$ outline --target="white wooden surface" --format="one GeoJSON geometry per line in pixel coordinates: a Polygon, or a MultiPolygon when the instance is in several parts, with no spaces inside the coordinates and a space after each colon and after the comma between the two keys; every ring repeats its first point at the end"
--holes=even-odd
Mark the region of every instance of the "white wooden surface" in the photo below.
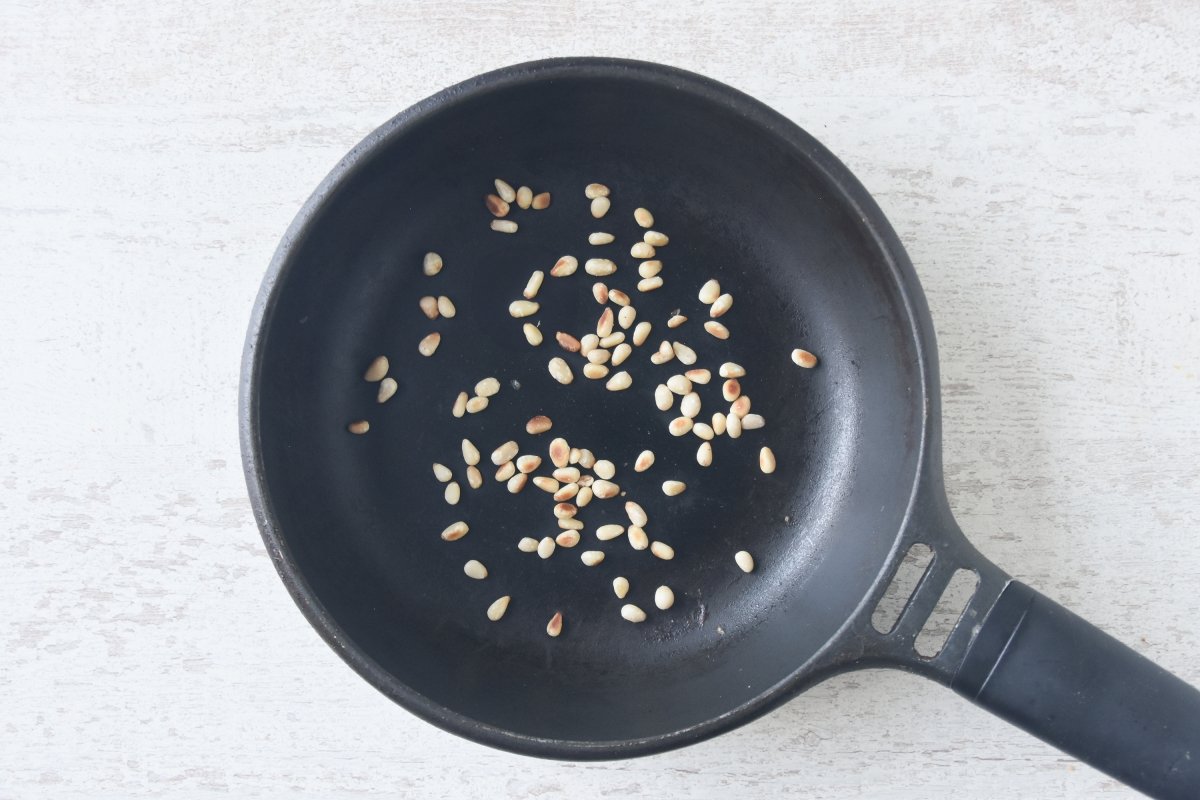
{"type": "Polygon", "coordinates": [[[550,55],[604,54],[654,59],[704,72],[758,96],[815,133],[850,165],[884,206],[920,271],[940,333],[948,486],[961,523],[987,555],[1194,683],[1200,681],[1200,99],[1200,6],[1189,2],[1014,3],[658,2],[637,8],[551,0],[463,3],[7,2],[0,5],[0,605],[0,797],[687,797],[900,798],[1129,797],[1131,792],[918,678],[866,672],[828,682],[762,721],[704,745],[631,763],[577,765],[525,760],[466,743],[417,721],[362,683],[309,629],[274,575],[251,519],[238,460],[235,408],[240,351],[251,300],[277,240],[304,197],[347,148],[393,113],[449,83],[506,63],[550,55]]]}

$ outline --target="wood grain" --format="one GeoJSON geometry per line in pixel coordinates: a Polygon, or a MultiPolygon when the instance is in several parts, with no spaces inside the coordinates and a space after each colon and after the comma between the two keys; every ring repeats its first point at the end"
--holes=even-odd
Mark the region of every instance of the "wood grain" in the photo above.
{"type": "Polygon", "coordinates": [[[762,98],[816,134],[852,167],[885,208],[919,269],[940,334],[949,490],[962,526],[988,556],[1195,684],[1200,681],[1200,242],[1196,234],[1200,188],[1200,7],[1188,2],[996,3],[680,2],[628,5],[521,0],[505,3],[13,2],[0,6],[0,410],[0,499],[5,531],[0,562],[0,682],[8,698],[0,745],[0,797],[634,797],[885,798],[1134,797],[1133,793],[920,679],[873,671],[837,678],[740,731],[680,752],[620,764],[561,764],[517,758],[461,741],[418,721],[382,698],[344,666],[301,619],[271,568],[250,515],[238,461],[235,409],[241,343],[256,287],[278,238],[307,194],[351,144],[395,112],[446,84],[506,63],[568,53],[649,58],[704,72],[762,98]]]}

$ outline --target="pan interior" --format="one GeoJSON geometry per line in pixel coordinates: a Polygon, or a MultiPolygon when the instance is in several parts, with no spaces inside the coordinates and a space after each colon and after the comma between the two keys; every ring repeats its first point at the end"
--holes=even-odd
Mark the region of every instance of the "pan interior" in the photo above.
{"type": "Polygon", "coordinates": [[[568,71],[453,94],[385,134],[332,188],[291,243],[259,340],[251,416],[257,423],[266,511],[295,578],[343,649],[378,665],[375,684],[404,703],[470,735],[473,722],[517,735],[587,744],[667,737],[737,710],[796,673],[837,630],[869,590],[900,528],[914,480],[921,436],[923,389],[909,319],[891,266],[863,221],[782,124],[772,131],[748,100],[693,92],[633,70],[568,71]],[[544,559],[517,551],[517,539],[558,534],[550,496],[531,486],[515,496],[493,478],[490,451],[510,438],[544,459],[555,434],[614,463],[623,496],[582,508],[583,543],[544,559]],[[767,427],[713,440],[714,465],[697,466],[697,436],[670,437],[666,424],[680,412],[656,410],[653,387],[684,368],[676,361],[656,367],[648,358],[663,338],[686,342],[715,375],[700,393],[703,421],[728,408],[715,370],[727,360],[746,367],[742,385],[767,427]],[[618,393],[581,375],[583,360],[554,345],[555,330],[583,336],[600,314],[583,261],[611,257],[620,267],[605,283],[625,291],[654,332],[625,364],[634,386],[618,393]],[[497,176],[553,194],[550,209],[512,211],[518,234],[493,233],[482,200],[497,176]],[[507,310],[534,269],[548,270],[565,253],[581,261],[576,275],[545,280],[535,317],[547,341],[531,348],[507,310]],[[641,294],[631,246],[643,233],[632,217],[636,206],[648,207],[671,242],[660,250],[664,288],[641,294]],[[626,523],[623,499],[645,507],[650,537],[675,547],[671,562],[631,549],[625,538],[599,543],[593,532],[602,523],[626,523]],[[698,288],[711,277],[734,297],[727,342],[705,334],[698,288]],[[490,375],[503,385],[484,412],[455,420],[450,412],[455,396],[490,375]],[[382,406],[361,373],[380,354],[388,355],[399,392],[382,406]],[[467,436],[483,451],[484,488],[468,489],[459,446],[467,436]],[[583,186],[596,180],[611,187],[612,208],[604,219],[592,219],[583,186]],[[447,295],[458,308],[455,318],[430,321],[417,308],[422,295],[447,295]],[[451,466],[464,498],[451,508],[430,468],[433,461],[451,466]],[[576,373],[570,387],[552,381],[546,361],[563,355],[576,373]],[[538,413],[554,419],[552,433],[528,437],[523,422],[538,413]],[[803,371],[788,359],[794,346],[817,353],[820,367],[803,371]],[[501,594],[513,597],[503,621],[489,623],[484,610],[501,594]],[[460,542],[441,542],[439,531],[460,518],[471,530],[460,542]],[[422,255],[440,252],[446,268],[433,279],[421,274],[422,255]],[[419,356],[416,343],[433,330],[444,337],[434,357],[419,356]],[[665,613],[654,608],[655,587],[672,586],[676,605],[665,613]],[[765,476],[756,466],[761,445],[773,448],[779,468],[765,476]],[[625,601],[647,610],[646,622],[630,625],[618,612],[625,601]],[[742,548],[755,555],[757,570],[743,575],[732,558],[742,548]],[[491,573],[481,582],[463,574],[467,559],[480,559],[491,573]],[[653,468],[636,474],[631,465],[644,448],[657,454],[653,468]],[[545,625],[556,610],[566,618],[561,638],[547,637],[545,625]],[[668,478],[687,482],[685,494],[666,498],[659,486],[668,478]],[[587,568],[578,555],[589,548],[607,552],[603,564],[587,568]],[[632,587],[624,602],[610,588],[613,577],[626,576],[632,587]],[[615,244],[590,246],[590,231],[612,232],[615,244]],[[675,331],[664,324],[676,308],[690,319],[675,331]],[[368,435],[349,435],[346,424],[369,419],[368,435]]]}

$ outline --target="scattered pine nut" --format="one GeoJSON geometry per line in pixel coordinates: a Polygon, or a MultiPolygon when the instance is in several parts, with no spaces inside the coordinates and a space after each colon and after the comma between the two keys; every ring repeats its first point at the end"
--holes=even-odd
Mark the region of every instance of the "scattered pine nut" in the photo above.
{"type": "Polygon", "coordinates": [[[648,523],[648,517],[644,509],[638,503],[628,500],[625,504],[625,511],[632,524],[639,527],[645,527],[648,523]]]}
{"type": "Polygon", "coordinates": [[[464,391],[459,393],[452,408],[452,415],[457,418],[461,418],[465,414],[467,404],[469,401],[469,396],[467,392],[464,391]]]}
{"type": "Polygon", "coordinates": [[[543,337],[539,329],[531,323],[523,323],[523,332],[529,344],[533,346],[538,346],[543,342],[543,337]]]}
{"type": "Polygon", "coordinates": [[[621,609],[621,614],[624,619],[633,623],[640,623],[646,620],[646,615],[644,611],[637,606],[632,604],[624,604],[621,609]]]}
{"type": "Polygon", "coordinates": [[[544,210],[550,206],[552,198],[550,192],[542,192],[533,196],[531,203],[531,207],[535,210],[544,210]]]}
{"type": "Polygon", "coordinates": [[[614,320],[614,315],[611,308],[605,307],[598,320],[596,327],[596,334],[602,339],[612,333],[614,320]]]}
{"type": "Polygon", "coordinates": [[[461,445],[462,454],[465,463],[470,466],[477,465],[480,460],[480,454],[476,446],[468,439],[463,438],[461,445]]]}
{"type": "Polygon", "coordinates": [[[655,541],[650,544],[650,550],[653,555],[663,560],[672,560],[675,554],[673,548],[663,542],[655,541]]]}
{"type": "Polygon", "coordinates": [[[445,483],[451,480],[453,476],[452,471],[442,464],[435,462],[432,467],[435,478],[440,482],[445,483]]]}
{"type": "Polygon", "coordinates": [[[582,456],[582,449],[575,447],[571,447],[569,451],[568,462],[570,465],[574,465],[578,464],[582,456]]]}
{"type": "Polygon", "coordinates": [[[700,384],[705,385],[709,383],[711,379],[711,372],[707,369],[692,369],[685,371],[684,375],[695,384],[700,384]]]}
{"type": "Polygon", "coordinates": [[[509,311],[510,315],[515,318],[522,318],[530,316],[537,313],[540,307],[538,302],[527,300],[517,300],[509,304],[509,311]]]}
{"type": "Polygon", "coordinates": [[[468,413],[473,414],[478,413],[487,408],[489,404],[489,398],[485,397],[475,396],[469,399],[466,404],[465,409],[468,413]]]}
{"type": "Polygon", "coordinates": [[[611,203],[607,196],[601,196],[593,199],[590,205],[590,210],[592,217],[598,219],[603,218],[611,207],[611,203]]]}
{"type": "Polygon", "coordinates": [[[617,289],[610,289],[609,294],[609,300],[618,305],[624,307],[629,306],[631,302],[629,295],[622,291],[617,289]]]}
{"type": "Polygon", "coordinates": [[[580,471],[577,467],[571,466],[556,468],[553,472],[553,477],[560,482],[569,483],[573,483],[579,480],[580,476],[580,471]]]}
{"type": "Polygon", "coordinates": [[[654,598],[656,607],[661,610],[668,610],[674,605],[675,599],[673,591],[666,585],[657,587],[654,598]]]}
{"type": "Polygon", "coordinates": [[[684,416],[694,419],[699,415],[701,408],[701,401],[699,395],[693,391],[683,396],[680,403],[680,413],[684,416]]]}
{"type": "Polygon", "coordinates": [[[614,242],[615,237],[611,233],[603,232],[592,232],[588,238],[589,244],[600,246],[614,242]]]}
{"type": "MultiPolygon", "coordinates": [[[[748,395],[742,395],[733,401],[730,407],[731,414],[740,418],[744,418],[749,412],[751,407],[751,401],[748,395]]],[[[743,419],[743,427],[745,427],[743,419]]]]}
{"type": "Polygon", "coordinates": [[[596,529],[596,538],[602,541],[608,541],[619,537],[625,533],[624,527],[616,524],[605,524],[596,529]]]}
{"type": "Polygon", "coordinates": [[[534,485],[546,492],[553,494],[559,490],[560,486],[559,482],[550,477],[542,476],[535,476],[533,480],[534,485]]]}
{"type": "Polygon", "coordinates": [[[556,612],[547,625],[546,632],[550,637],[557,637],[561,634],[563,625],[563,617],[561,612],[556,612]]]}
{"type": "Polygon", "coordinates": [[[725,340],[729,338],[730,332],[726,326],[714,320],[709,320],[704,323],[704,329],[711,335],[720,340],[725,340]]]}
{"type": "Polygon", "coordinates": [[[710,317],[715,318],[722,316],[729,311],[733,303],[733,299],[730,294],[726,293],[719,296],[710,308],[710,317]]]}
{"type": "Polygon", "coordinates": [[[602,305],[607,304],[609,295],[608,287],[603,282],[597,282],[593,284],[592,289],[593,296],[597,303],[602,305]]]}
{"type": "Polygon", "coordinates": [[[534,270],[531,274],[523,291],[523,297],[528,300],[534,299],[537,295],[544,281],[544,272],[540,270],[534,270]]]}
{"type": "Polygon", "coordinates": [[[591,487],[596,498],[601,499],[609,499],[618,495],[620,491],[620,486],[607,480],[596,480],[591,487]]]}
{"type": "Polygon", "coordinates": [[[512,186],[498,177],[494,182],[496,192],[505,202],[512,203],[516,198],[516,194],[512,186]]]}
{"type": "Polygon", "coordinates": [[[594,465],[593,470],[598,478],[605,480],[610,480],[615,476],[616,470],[615,466],[610,460],[599,460],[594,465]]]}
{"type": "Polygon", "coordinates": [[[628,372],[621,371],[614,374],[606,383],[606,388],[610,391],[621,391],[629,388],[632,384],[632,378],[628,372]]]}
{"type": "Polygon", "coordinates": [[[561,467],[566,467],[568,464],[570,448],[566,440],[560,437],[551,440],[548,451],[552,462],[556,468],[561,467]]]}
{"type": "Polygon", "coordinates": [[[478,489],[482,486],[483,480],[482,474],[476,466],[471,465],[466,468],[467,481],[472,489],[478,489]]]}
{"type": "Polygon", "coordinates": [[[445,541],[456,541],[466,535],[469,531],[469,527],[465,521],[458,521],[446,527],[439,536],[445,541]]]}
{"type": "Polygon", "coordinates": [[[488,574],[486,567],[482,563],[475,559],[471,559],[465,563],[463,569],[465,574],[469,577],[476,580],[482,580],[486,578],[488,574]]]}
{"type": "Polygon", "coordinates": [[[719,369],[719,375],[724,378],[735,378],[742,377],[746,374],[744,368],[733,362],[724,362],[719,369]]]}
{"type": "Polygon", "coordinates": [[[686,395],[692,391],[692,385],[691,380],[684,375],[677,374],[670,377],[667,381],[666,386],[674,393],[680,395],[686,395]]]}
{"type": "Polygon", "coordinates": [[[524,209],[528,209],[532,202],[533,193],[530,187],[526,186],[522,186],[518,188],[516,195],[516,201],[519,208],[524,209]]]}
{"type": "Polygon", "coordinates": [[[620,331],[616,331],[604,337],[599,340],[599,346],[603,348],[611,348],[623,342],[625,338],[624,332],[620,331]]]}
{"type": "Polygon", "coordinates": [[[583,375],[588,379],[597,380],[607,377],[609,373],[609,368],[601,364],[589,363],[582,368],[583,375]]]}
{"type": "Polygon", "coordinates": [[[647,243],[655,247],[666,246],[669,242],[669,238],[667,235],[657,231],[647,230],[642,239],[647,243]]]}
{"type": "Polygon", "coordinates": [[[698,295],[700,302],[709,305],[713,304],[721,294],[721,290],[719,282],[715,279],[711,279],[704,283],[700,290],[698,295]]]}
{"type": "Polygon", "coordinates": [[[686,322],[688,318],[681,314],[675,314],[667,321],[667,326],[672,329],[677,328],[686,322]]]}
{"type": "Polygon", "coordinates": [[[762,428],[765,424],[765,420],[760,414],[747,414],[741,420],[743,430],[753,430],[762,428]]]}
{"type": "Polygon", "coordinates": [[[712,447],[710,441],[703,441],[697,450],[696,459],[698,464],[703,467],[711,466],[713,455],[712,447]]]}
{"type": "Polygon", "coordinates": [[[568,519],[557,519],[558,526],[562,529],[567,530],[583,530],[584,524],[581,520],[574,518],[570,518],[568,519]]]}
{"type": "Polygon", "coordinates": [[[731,378],[725,381],[722,387],[722,396],[724,400],[731,403],[736,400],[741,396],[741,391],[740,382],[736,379],[731,378]]]}
{"type": "Polygon", "coordinates": [[[359,420],[348,424],[347,429],[351,434],[361,435],[367,433],[370,427],[368,420],[359,420]]]}
{"type": "Polygon", "coordinates": [[[517,547],[520,551],[528,553],[537,552],[539,541],[531,537],[524,537],[519,540],[517,547]]]}
{"type": "Polygon", "coordinates": [[[611,362],[613,366],[618,366],[626,361],[632,353],[632,349],[630,345],[625,343],[621,343],[616,346],[612,353],[611,362]]]}
{"type": "Polygon", "coordinates": [[[573,380],[573,375],[568,364],[562,358],[556,357],[549,360],[548,367],[551,376],[559,383],[565,385],[570,384],[573,380]]]}
{"type": "Polygon", "coordinates": [[[556,545],[560,547],[568,548],[572,548],[578,544],[581,538],[580,533],[576,530],[564,530],[555,537],[556,545]]]}
{"type": "MultiPolygon", "coordinates": [[[[612,261],[608,259],[598,258],[587,259],[584,266],[586,274],[597,277],[602,277],[614,274],[617,269],[616,264],[612,261]]],[[[597,298],[598,302],[607,302],[601,301],[597,298]]]]}
{"type": "Polygon", "coordinates": [[[489,212],[498,218],[506,217],[510,210],[510,204],[497,195],[493,194],[488,194],[485,199],[485,205],[489,212]]]}
{"type": "Polygon", "coordinates": [[[704,440],[708,441],[714,438],[715,434],[714,430],[707,423],[701,422],[695,422],[693,426],[692,431],[695,435],[704,440]]]}
{"type": "Polygon", "coordinates": [[[662,487],[663,493],[668,496],[676,496],[682,493],[686,490],[686,484],[680,481],[673,480],[663,481],[662,487]]]}
{"type": "Polygon", "coordinates": [[[674,400],[674,396],[668,387],[664,384],[659,384],[655,389],[654,397],[656,406],[659,410],[664,411],[670,410],[674,400]]]}
{"type": "Polygon", "coordinates": [[[659,275],[662,270],[662,262],[659,260],[649,260],[641,263],[638,268],[639,276],[644,279],[650,279],[659,275]]]}
{"type": "Polygon", "coordinates": [[[593,550],[581,552],[581,561],[587,566],[595,566],[601,563],[605,559],[605,554],[603,551],[593,550]]]}
{"type": "Polygon", "coordinates": [[[594,454],[586,448],[581,450],[579,465],[586,469],[592,469],[597,461],[594,454]]]}
{"type": "Polygon", "coordinates": [[[559,258],[549,272],[552,277],[556,278],[569,276],[575,273],[578,267],[578,261],[574,256],[566,255],[559,258]]]}
{"type": "Polygon", "coordinates": [[[650,359],[653,364],[660,365],[666,363],[674,358],[674,351],[669,341],[663,341],[660,345],[656,353],[652,355],[650,359]]]}
{"type": "Polygon", "coordinates": [[[697,357],[695,352],[689,347],[680,342],[674,341],[672,346],[675,356],[683,365],[690,366],[696,363],[697,357]]]}
{"type": "Polygon", "coordinates": [[[444,492],[444,499],[447,504],[452,505],[457,505],[461,497],[461,487],[457,482],[451,481],[446,486],[444,492]]]}
{"type": "Polygon", "coordinates": [[[716,436],[724,435],[726,429],[726,415],[721,412],[715,412],[712,417],[712,421],[711,426],[716,436]]]}
{"type": "Polygon", "coordinates": [[[383,404],[394,395],[398,389],[398,384],[396,380],[390,377],[386,377],[380,382],[377,394],[377,403],[383,404]]]}
{"type": "Polygon", "coordinates": [[[581,346],[579,340],[567,333],[560,331],[555,334],[556,342],[565,350],[569,352],[579,352],[581,346]]]}
{"type": "Polygon", "coordinates": [[[736,564],[744,573],[750,573],[754,571],[755,567],[755,561],[749,552],[743,550],[737,552],[734,557],[736,564]]]}
{"type": "Polygon", "coordinates": [[[430,319],[437,319],[440,313],[438,309],[437,298],[433,296],[425,296],[419,299],[419,306],[423,313],[430,319]]]}
{"type": "Polygon", "coordinates": [[[498,232],[509,233],[509,234],[516,233],[518,229],[518,225],[516,222],[509,220],[493,219],[490,224],[491,229],[498,232]]]}
{"type": "Polygon", "coordinates": [[[774,472],[776,467],[776,460],[773,451],[768,447],[765,446],[760,449],[759,456],[759,466],[761,471],[765,474],[770,474],[774,472]]]}
{"type": "Polygon", "coordinates": [[[489,398],[499,393],[501,387],[499,381],[494,377],[488,377],[478,381],[474,388],[475,394],[482,397],[489,398]]]}
{"type": "Polygon", "coordinates": [[[586,357],[590,364],[603,364],[608,362],[611,356],[610,351],[598,346],[599,339],[597,339],[597,346],[588,352],[586,357]]]}
{"type": "Polygon", "coordinates": [[[543,460],[539,456],[533,455],[523,455],[516,459],[516,466],[519,472],[526,474],[530,474],[539,467],[543,460]]]}
{"type": "MultiPolygon", "coordinates": [[[[620,310],[618,314],[618,323],[622,329],[628,329],[634,324],[636,317],[636,309],[630,305],[625,305],[620,310]]],[[[610,293],[610,298],[615,301],[615,291],[610,293]]]]}
{"type": "Polygon", "coordinates": [[[548,536],[540,540],[536,551],[541,559],[547,559],[552,555],[556,546],[555,540],[548,536]]]}
{"type": "Polygon", "coordinates": [[[802,349],[794,349],[791,353],[791,358],[795,364],[803,368],[810,369],[816,366],[818,362],[817,357],[812,353],[802,349]]]}
{"type": "Polygon", "coordinates": [[[631,525],[628,529],[628,540],[632,548],[639,551],[646,550],[649,546],[649,539],[646,533],[642,527],[635,525],[631,525]]]}
{"type": "Polygon", "coordinates": [[[654,218],[650,211],[640,207],[634,210],[634,218],[638,225],[644,228],[650,228],[654,223],[654,218]]]}
{"type": "Polygon", "coordinates": [[[635,258],[642,259],[652,259],[656,254],[655,248],[651,245],[643,241],[640,241],[631,246],[630,255],[635,258]]]}
{"type": "Polygon", "coordinates": [[[671,435],[678,437],[690,432],[694,424],[692,418],[682,416],[674,419],[669,425],[668,430],[671,435]]]}
{"type": "Polygon", "coordinates": [[[632,338],[633,345],[640,347],[647,339],[652,329],[651,323],[644,321],[639,323],[635,326],[632,338]]]}
{"type": "Polygon", "coordinates": [[[491,455],[491,460],[494,465],[501,465],[510,462],[519,453],[519,446],[516,441],[511,440],[496,448],[491,455]]]}
{"type": "Polygon", "coordinates": [[[580,354],[585,357],[599,345],[599,338],[595,333],[590,333],[584,335],[580,340],[580,354]]]}
{"type": "Polygon", "coordinates": [[[442,295],[437,298],[437,305],[440,315],[446,318],[454,318],[456,315],[456,308],[451,299],[447,296],[442,295]]]}
{"type": "Polygon", "coordinates": [[[572,518],[576,515],[578,510],[576,506],[572,504],[564,502],[560,502],[555,505],[553,509],[554,516],[558,519],[568,519],[572,518]]]}
{"type": "MultiPolygon", "coordinates": [[[[553,424],[549,417],[542,415],[533,416],[525,425],[527,434],[534,435],[540,434],[550,430],[553,424]]],[[[537,458],[535,455],[529,458],[537,458]]],[[[540,464],[540,457],[538,461],[540,464]]]]}
{"type": "Polygon", "coordinates": [[[558,491],[554,493],[553,498],[555,501],[564,502],[574,499],[578,493],[580,488],[576,482],[570,482],[562,486],[558,491]]]}
{"type": "Polygon", "coordinates": [[[655,455],[652,451],[648,449],[641,452],[635,461],[634,468],[636,472],[644,472],[652,466],[655,460],[655,455]]]}
{"type": "Polygon", "coordinates": [[[585,188],[585,197],[588,199],[594,199],[600,197],[607,197],[610,193],[609,189],[606,185],[598,183],[590,183],[585,188]]]}
{"type": "Polygon", "coordinates": [[[512,596],[507,595],[499,598],[490,605],[487,610],[487,616],[490,621],[496,622],[504,617],[512,596]]]}
{"type": "Polygon", "coordinates": [[[742,419],[734,414],[731,413],[726,416],[726,432],[729,437],[733,439],[740,438],[743,430],[742,419]]]}
{"type": "Polygon", "coordinates": [[[612,584],[615,595],[619,599],[623,599],[627,594],[629,590],[629,581],[623,577],[618,577],[613,580],[612,584]]]}
{"type": "Polygon", "coordinates": [[[593,492],[590,486],[581,485],[575,500],[577,507],[582,508],[587,506],[593,498],[593,492]]]}
{"type": "Polygon", "coordinates": [[[390,365],[387,357],[382,355],[375,358],[369,365],[363,376],[364,380],[371,382],[377,382],[383,379],[388,373],[390,365]]]}
{"type": "Polygon", "coordinates": [[[655,277],[644,279],[638,282],[637,286],[638,290],[644,293],[653,291],[663,286],[663,279],[656,275],[655,277]]]}
{"type": "Polygon", "coordinates": [[[432,251],[426,253],[423,259],[423,273],[427,276],[433,276],[438,274],[443,268],[443,261],[440,255],[432,251]]]}

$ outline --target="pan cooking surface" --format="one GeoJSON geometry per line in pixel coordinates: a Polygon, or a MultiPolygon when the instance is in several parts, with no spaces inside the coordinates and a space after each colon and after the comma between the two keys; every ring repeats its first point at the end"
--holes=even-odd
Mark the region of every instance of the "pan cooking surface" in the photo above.
{"type": "Polygon", "coordinates": [[[921,434],[923,389],[908,316],[888,259],[838,188],[787,138],[798,134],[744,98],[699,94],[628,69],[511,78],[475,91],[453,91],[389,131],[335,183],[285,250],[282,272],[263,321],[251,405],[272,532],[289,559],[284,569],[330,636],[386,693],[454,728],[474,721],[521,736],[589,743],[641,740],[671,734],[732,712],[794,674],[837,630],[868,592],[900,528],[914,480],[921,434]],[[624,496],[581,508],[583,541],[544,560],[516,549],[518,538],[558,534],[550,496],[531,485],[515,496],[492,478],[491,449],[512,438],[545,461],[534,474],[549,474],[548,443],[556,435],[614,462],[624,496]],[[768,424],[735,440],[717,436],[711,468],[696,465],[697,436],[670,437],[665,426],[679,411],[658,412],[652,389],[686,367],[675,361],[656,367],[648,358],[663,338],[686,342],[713,373],[698,420],[726,410],[716,369],[733,360],[748,370],[741,386],[768,424]],[[590,333],[601,310],[590,289],[597,279],[629,293],[652,336],[623,366],[634,378],[629,391],[611,392],[580,374],[584,359],[558,349],[553,332],[590,333]],[[507,310],[534,269],[547,270],[565,253],[581,261],[575,276],[546,279],[538,298],[544,345],[531,348],[507,310]],[[495,176],[554,195],[549,210],[512,210],[518,234],[493,233],[482,200],[495,176]],[[631,216],[636,206],[649,207],[671,244],[659,249],[665,288],[640,294],[630,245],[643,234],[631,216]],[[625,538],[599,543],[593,531],[605,522],[626,525],[623,500],[637,500],[649,514],[648,534],[676,548],[670,563],[631,549],[625,538]],[[728,342],[707,335],[697,289],[712,276],[734,297],[728,342]],[[455,420],[449,412],[456,395],[491,375],[503,385],[484,412],[455,420]],[[400,391],[382,407],[361,372],[380,353],[388,356],[400,391]],[[483,452],[484,488],[468,488],[459,446],[466,436],[483,452]],[[605,219],[592,220],[582,187],[595,180],[611,187],[612,208],[605,219]],[[451,467],[464,492],[459,506],[448,506],[429,466],[436,461],[451,467]],[[427,320],[416,304],[425,295],[448,295],[458,307],[455,319],[427,320]],[[600,280],[583,273],[589,257],[613,258],[618,274],[600,280]],[[560,387],[546,371],[553,355],[570,362],[576,381],[560,387]],[[809,349],[822,359],[815,370],[799,370],[787,357],[794,346],[809,349]],[[459,518],[472,526],[464,540],[445,544],[437,534],[459,518]],[[504,593],[514,597],[504,620],[490,624],[484,610],[504,593]],[[444,337],[433,358],[419,356],[416,342],[435,329],[444,337]],[[553,418],[553,431],[529,437],[523,423],[537,413],[553,418]],[[446,268],[432,279],[420,272],[426,250],[442,254],[446,268]],[[759,473],[756,454],[764,443],[778,456],[774,475],[759,473]],[[622,602],[638,603],[649,619],[633,626],[618,615],[622,602]],[[675,589],[675,607],[656,610],[653,590],[662,583],[675,589]],[[759,569],[745,576],[732,561],[739,548],[754,553],[759,569]],[[470,557],[488,565],[487,580],[470,580],[461,569],[470,557]],[[658,456],[653,468],[638,475],[632,461],[646,447],[658,456]],[[565,615],[564,634],[551,640],[543,628],[558,609],[565,615]],[[659,487],[667,478],[687,482],[685,494],[668,499],[659,487]],[[605,562],[589,569],[578,558],[583,549],[605,550],[605,562]],[[612,231],[615,243],[598,247],[586,243],[589,231],[612,231]],[[359,417],[372,422],[367,436],[351,436],[344,427],[359,417]],[[633,586],[624,602],[610,588],[619,574],[633,586]],[[673,331],[664,323],[676,308],[690,320],[673,331]]]}

